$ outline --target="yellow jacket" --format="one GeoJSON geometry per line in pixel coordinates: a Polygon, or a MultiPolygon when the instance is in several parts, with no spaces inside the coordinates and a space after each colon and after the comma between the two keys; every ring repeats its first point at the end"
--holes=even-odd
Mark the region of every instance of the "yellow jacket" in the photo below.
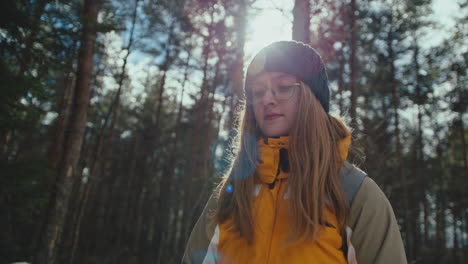
{"type": "MultiPolygon", "coordinates": [[[[288,137],[277,138],[269,138],[266,142],[262,139],[258,142],[261,161],[255,172],[257,183],[254,190],[254,202],[253,206],[255,230],[253,245],[248,245],[246,241],[235,233],[229,231],[226,223],[218,225],[208,216],[216,207],[216,199],[211,197],[202,215],[192,231],[182,263],[266,263],[270,264],[283,263],[291,264],[300,263],[355,263],[354,250],[351,244],[351,239],[344,241],[338,229],[335,215],[329,211],[326,212],[326,223],[320,232],[316,241],[312,243],[305,241],[289,245],[285,245],[289,232],[289,226],[287,212],[289,194],[287,184],[289,173],[280,169],[280,149],[288,147],[288,137]],[[343,243],[350,247],[349,256],[344,256],[343,243]]],[[[353,244],[357,243],[356,248],[359,263],[387,263],[406,263],[403,246],[393,213],[389,204],[383,208],[391,211],[382,222],[384,226],[375,232],[380,235],[374,238],[366,234],[361,234],[353,244]],[[365,250],[360,246],[369,243],[369,239],[374,239],[376,244],[385,243],[385,246],[378,248],[368,247],[369,254],[364,255],[365,250]],[[362,254],[362,260],[358,254],[362,254]]],[[[340,172],[343,187],[356,185],[351,191],[345,190],[349,205],[361,190],[363,185],[369,186],[367,178],[362,172],[346,162],[340,172]]],[[[346,137],[340,144],[341,158],[346,159],[350,137],[346,137]]],[[[357,211],[367,217],[363,222],[372,219],[361,207],[355,207],[357,211]]],[[[354,227],[360,227],[359,217],[350,217],[354,227]]],[[[367,188],[375,189],[376,185],[367,188]]]]}
{"type": "Polygon", "coordinates": [[[288,239],[288,200],[289,196],[287,184],[289,173],[279,169],[281,147],[288,149],[288,137],[277,138],[269,138],[265,144],[264,140],[259,140],[259,149],[261,161],[255,173],[255,177],[259,180],[254,191],[254,202],[253,207],[255,228],[254,243],[249,246],[243,238],[239,238],[237,233],[228,232],[227,222],[219,227],[219,241],[217,250],[218,258],[218,263],[290,263],[346,263],[342,248],[342,238],[337,227],[336,217],[328,210],[326,214],[328,226],[324,226],[316,242],[302,242],[285,246],[284,242],[288,239]]]}

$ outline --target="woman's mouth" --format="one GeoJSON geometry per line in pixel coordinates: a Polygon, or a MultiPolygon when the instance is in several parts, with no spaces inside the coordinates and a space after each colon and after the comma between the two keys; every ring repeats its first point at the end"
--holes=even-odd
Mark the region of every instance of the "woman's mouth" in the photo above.
{"type": "Polygon", "coordinates": [[[269,114],[265,116],[265,120],[274,120],[282,116],[283,115],[277,114],[269,114]]]}

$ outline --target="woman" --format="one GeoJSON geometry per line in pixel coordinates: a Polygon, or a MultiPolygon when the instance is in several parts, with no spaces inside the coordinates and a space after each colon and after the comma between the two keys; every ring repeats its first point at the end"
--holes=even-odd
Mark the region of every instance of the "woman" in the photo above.
{"type": "Polygon", "coordinates": [[[329,115],[329,92],[327,76],[323,62],[317,52],[308,45],[293,41],[281,41],[270,44],[257,54],[248,67],[244,89],[247,102],[240,116],[235,156],[230,169],[209,201],[191,234],[182,263],[357,263],[406,263],[404,248],[394,214],[389,202],[377,185],[361,171],[346,161],[351,135],[349,130],[339,118],[329,115]]]}

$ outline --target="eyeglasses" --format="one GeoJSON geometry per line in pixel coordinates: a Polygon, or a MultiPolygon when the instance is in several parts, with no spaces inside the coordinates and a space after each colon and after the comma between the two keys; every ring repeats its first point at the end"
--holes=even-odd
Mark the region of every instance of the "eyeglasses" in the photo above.
{"type": "MultiPolygon", "coordinates": [[[[272,94],[276,101],[288,101],[293,95],[296,88],[300,87],[300,83],[296,83],[292,84],[284,85],[279,85],[276,87],[271,89],[272,94]]],[[[268,89],[264,88],[261,88],[257,89],[252,89],[250,95],[251,96],[247,95],[247,103],[252,104],[257,104],[261,102],[266,94],[268,89]]]]}

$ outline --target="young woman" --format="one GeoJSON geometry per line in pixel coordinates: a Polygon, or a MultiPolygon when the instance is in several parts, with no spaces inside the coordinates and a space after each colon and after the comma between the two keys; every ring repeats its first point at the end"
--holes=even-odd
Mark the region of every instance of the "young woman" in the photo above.
{"type": "Polygon", "coordinates": [[[349,129],[339,118],[329,115],[329,92],[327,76],[323,62],[315,50],[306,44],[292,41],[281,41],[270,44],[257,54],[248,67],[245,84],[246,103],[240,114],[237,140],[234,146],[236,150],[231,167],[212,196],[192,232],[183,259],[183,263],[362,263],[407,263],[397,223],[390,203],[376,184],[360,170],[346,161],[351,135],[349,129]]]}

